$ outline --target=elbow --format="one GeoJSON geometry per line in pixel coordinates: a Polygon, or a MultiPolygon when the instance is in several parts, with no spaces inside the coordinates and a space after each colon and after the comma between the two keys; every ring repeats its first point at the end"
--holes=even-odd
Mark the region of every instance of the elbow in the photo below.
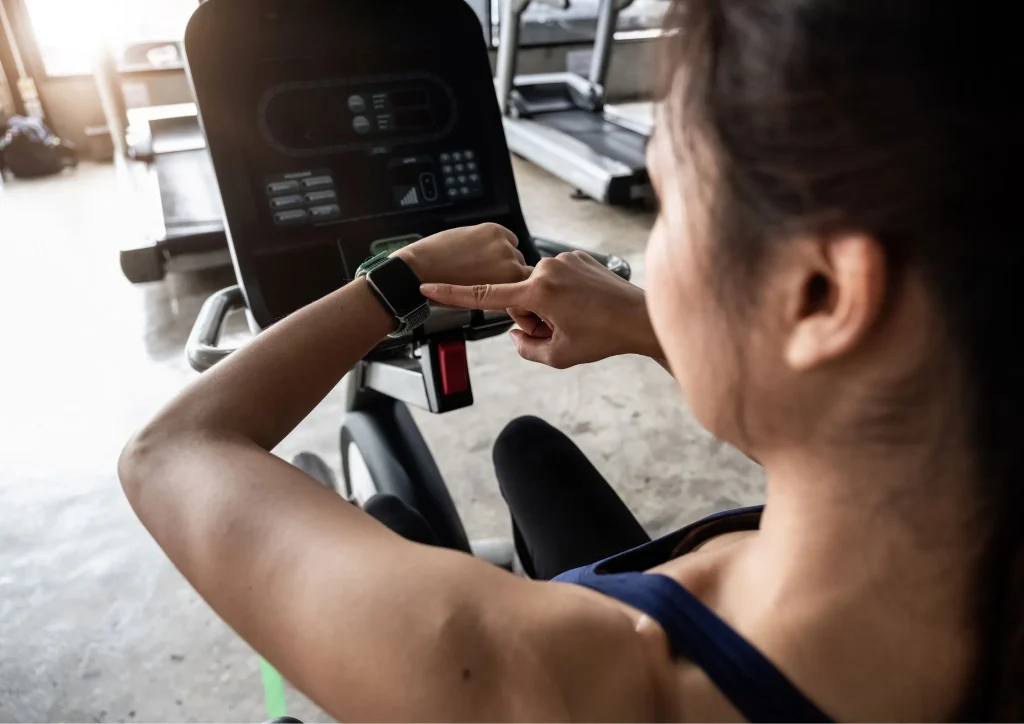
{"type": "Polygon", "coordinates": [[[146,480],[152,479],[158,466],[158,460],[163,457],[163,452],[171,441],[149,426],[141,430],[130,439],[120,454],[117,466],[118,476],[126,496],[133,507],[137,509],[139,500],[146,480]]]}
{"type": "Polygon", "coordinates": [[[124,447],[119,457],[117,465],[118,478],[127,497],[133,506],[139,490],[139,483],[144,476],[140,473],[145,466],[147,457],[146,446],[140,438],[141,433],[133,436],[124,447]]]}

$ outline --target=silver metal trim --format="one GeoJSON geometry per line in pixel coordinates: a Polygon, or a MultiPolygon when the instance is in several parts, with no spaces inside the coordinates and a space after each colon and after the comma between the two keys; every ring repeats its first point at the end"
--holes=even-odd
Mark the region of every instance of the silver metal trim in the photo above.
{"type": "Polygon", "coordinates": [[[614,37],[616,42],[631,42],[657,39],[665,36],[669,33],[660,28],[653,28],[651,29],[644,29],[624,30],[616,32],[614,37]]]}
{"type": "Polygon", "coordinates": [[[592,86],[588,81],[577,74],[569,72],[553,72],[551,73],[538,73],[516,76],[514,80],[514,87],[518,89],[533,86],[556,85],[570,85],[575,87],[581,94],[586,95],[591,92],[592,86]]]}
{"type": "Polygon", "coordinates": [[[654,126],[653,113],[649,120],[643,119],[638,117],[634,114],[624,112],[620,109],[612,105],[606,105],[604,108],[604,115],[605,119],[612,123],[628,129],[638,134],[650,137],[654,126]]]}
{"type": "Polygon", "coordinates": [[[419,360],[411,358],[399,359],[383,362],[366,362],[363,368],[362,383],[365,388],[379,391],[388,396],[425,409],[429,409],[424,377],[419,360]]]}

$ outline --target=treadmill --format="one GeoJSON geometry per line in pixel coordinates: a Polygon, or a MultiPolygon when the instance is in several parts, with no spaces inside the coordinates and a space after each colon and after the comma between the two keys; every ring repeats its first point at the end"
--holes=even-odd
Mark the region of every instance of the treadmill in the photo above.
{"type": "MultiPolygon", "coordinates": [[[[503,0],[495,86],[503,116],[504,129],[510,150],[568,182],[585,195],[604,203],[621,205],[650,200],[653,194],[646,166],[646,147],[651,125],[606,107],[605,87],[619,14],[634,0],[601,0],[595,42],[588,79],[573,73],[549,73],[515,77],[515,71],[523,14],[533,0],[503,0]]],[[[570,6],[570,0],[537,0],[564,10],[570,6]]]]}
{"type": "Polygon", "coordinates": [[[125,275],[133,284],[162,280],[167,272],[190,272],[231,265],[223,222],[223,214],[218,187],[194,102],[132,109],[126,111],[128,126],[126,142],[129,159],[134,162],[126,170],[141,229],[139,243],[120,249],[120,264],[125,275]]]}

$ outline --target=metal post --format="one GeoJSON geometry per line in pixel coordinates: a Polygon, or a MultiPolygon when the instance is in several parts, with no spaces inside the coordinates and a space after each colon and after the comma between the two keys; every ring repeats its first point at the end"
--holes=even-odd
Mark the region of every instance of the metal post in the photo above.
{"type": "Polygon", "coordinates": [[[602,94],[606,81],[610,63],[619,10],[619,0],[602,0],[599,6],[596,34],[591,63],[589,78],[592,85],[599,87],[602,94]]]}
{"type": "Polygon", "coordinates": [[[117,62],[109,46],[104,45],[94,58],[94,77],[107,127],[110,134],[116,159],[128,159],[127,136],[127,115],[120,75],[117,70],[117,62]]]}
{"type": "Polygon", "coordinates": [[[507,114],[508,103],[513,87],[516,70],[516,63],[520,33],[522,15],[531,0],[503,0],[499,33],[499,41],[495,84],[499,105],[503,114],[507,114]]]}

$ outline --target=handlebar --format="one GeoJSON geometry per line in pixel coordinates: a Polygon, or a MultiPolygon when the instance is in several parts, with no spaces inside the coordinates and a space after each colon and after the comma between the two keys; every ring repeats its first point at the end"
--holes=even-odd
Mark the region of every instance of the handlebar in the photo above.
{"type": "MultiPolygon", "coordinates": [[[[238,347],[232,348],[218,346],[222,326],[229,313],[245,307],[244,296],[240,287],[236,285],[221,290],[210,296],[202,306],[186,345],[186,357],[190,366],[197,372],[204,372],[236,351],[238,347]]],[[[455,324],[464,326],[467,340],[476,340],[499,334],[512,325],[511,319],[503,313],[490,313],[436,309],[425,327],[428,332],[455,324]]],[[[631,268],[625,260],[615,255],[607,255],[587,251],[598,261],[615,274],[628,281],[631,276],[631,268]]],[[[579,251],[577,247],[543,238],[534,238],[534,244],[542,257],[553,257],[563,253],[579,251]]],[[[385,344],[391,348],[408,344],[412,338],[399,343],[393,340],[385,344]]]]}
{"type": "Polygon", "coordinates": [[[245,302],[240,286],[236,285],[221,290],[210,296],[203,304],[186,345],[186,356],[190,366],[197,372],[204,372],[234,352],[238,348],[226,348],[217,346],[223,324],[228,314],[233,310],[244,308],[245,302]]]}
{"type": "Polygon", "coordinates": [[[631,267],[623,258],[613,255],[606,255],[601,253],[583,249],[542,237],[534,237],[534,246],[542,257],[554,257],[562,253],[566,253],[583,250],[616,275],[627,281],[631,279],[631,267]]]}

